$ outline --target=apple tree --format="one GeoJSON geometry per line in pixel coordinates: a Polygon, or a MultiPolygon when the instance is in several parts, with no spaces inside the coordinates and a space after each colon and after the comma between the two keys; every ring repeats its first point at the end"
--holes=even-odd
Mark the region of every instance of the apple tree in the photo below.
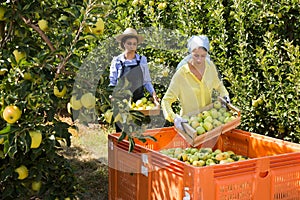
{"type": "MultiPolygon", "coordinates": [[[[74,78],[84,59],[93,48],[97,45],[97,41],[103,36],[104,24],[102,17],[104,10],[102,5],[95,1],[60,0],[56,1],[51,0],[39,1],[25,0],[27,1],[8,1],[0,3],[0,88],[0,111],[1,115],[0,122],[0,188],[1,198],[8,199],[26,199],[43,197],[45,199],[63,199],[69,197],[73,200],[78,194],[78,183],[71,165],[60,153],[61,145],[71,146],[71,129],[77,128],[72,124],[64,122],[62,117],[71,115],[67,111],[67,105],[72,97],[74,78]]],[[[69,107],[70,111],[78,109],[72,100],[69,107]]],[[[91,106],[88,99],[81,103],[87,107],[91,106]]],[[[85,91],[80,95],[84,96],[85,91]]]]}

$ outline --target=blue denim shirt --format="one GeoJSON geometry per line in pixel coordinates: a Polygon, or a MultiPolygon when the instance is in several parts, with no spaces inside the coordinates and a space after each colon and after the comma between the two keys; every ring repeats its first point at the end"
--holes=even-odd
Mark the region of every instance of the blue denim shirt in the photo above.
{"type": "Polygon", "coordinates": [[[147,58],[145,56],[141,56],[138,54],[136,54],[136,56],[134,59],[130,60],[126,60],[124,56],[124,53],[121,54],[113,58],[110,68],[110,72],[109,79],[110,77],[110,82],[109,86],[116,86],[118,82],[118,78],[119,78],[122,72],[122,66],[120,61],[122,61],[125,65],[133,65],[137,64],[137,58],[140,59],[140,65],[142,70],[143,76],[143,85],[150,94],[152,95],[153,91],[154,93],[154,88],[151,82],[151,79],[149,70],[147,62],[147,58]]]}

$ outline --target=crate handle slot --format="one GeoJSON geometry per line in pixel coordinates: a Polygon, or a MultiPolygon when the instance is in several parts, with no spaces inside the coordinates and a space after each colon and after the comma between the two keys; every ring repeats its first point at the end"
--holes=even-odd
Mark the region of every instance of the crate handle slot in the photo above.
{"type": "Polygon", "coordinates": [[[259,177],[264,178],[268,176],[269,172],[270,171],[265,171],[263,172],[259,172],[259,177]]]}

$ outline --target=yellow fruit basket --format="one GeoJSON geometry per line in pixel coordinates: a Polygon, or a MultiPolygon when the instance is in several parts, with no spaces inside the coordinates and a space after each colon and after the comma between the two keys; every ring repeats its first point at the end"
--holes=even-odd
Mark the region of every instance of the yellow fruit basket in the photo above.
{"type": "Polygon", "coordinates": [[[235,128],[240,125],[241,115],[240,110],[231,104],[226,102],[226,100],[220,97],[219,97],[218,101],[216,101],[203,108],[182,117],[188,121],[186,123],[182,123],[183,130],[177,129],[180,135],[184,137],[188,143],[192,146],[197,146],[204,143],[208,146],[214,145],[214,141],[216,141],[221,134],[231,130],[235,128]],[[226,107],[221,106],[226,104],[226,107]]]}
{"type": "Polygon", "coordinates": [[[152,116],[161,114],[160,113],[160,106],[159,104],[155,104],[150,98],[148,99],[145,97],[144,97],[131,104],[131,108],[132,110],[136,110],[142,113],[147,116],[152,116]]]}

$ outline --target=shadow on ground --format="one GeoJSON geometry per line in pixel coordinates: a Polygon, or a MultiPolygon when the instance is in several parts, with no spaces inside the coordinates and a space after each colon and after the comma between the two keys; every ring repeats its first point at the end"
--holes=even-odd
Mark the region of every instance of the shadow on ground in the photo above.
{"type": "Polygon", "coordinates": [[[101,159],[97,159],[92,156],[90,152],[86,151],[84,148],[77,146],[70,147],[64,147],[62,153],[63,156],[69,160],[79,183],[77,199],[82,200],[108,200],[108,167],[104,157],[104,161],[101,161],[101,159]]]}

